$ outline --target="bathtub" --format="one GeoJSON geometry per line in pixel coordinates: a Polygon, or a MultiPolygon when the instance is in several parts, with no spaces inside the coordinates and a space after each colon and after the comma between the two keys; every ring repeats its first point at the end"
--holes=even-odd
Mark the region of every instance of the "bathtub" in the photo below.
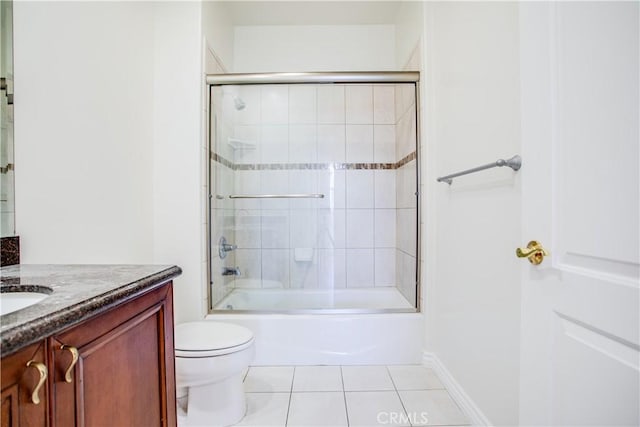
{"type": "Polygon", "coordinates": [[[421,364],[424,330],[424,318],[393,288],[368,288],[364,289],[344,289],[332,291],[296,289],[236,289],[218,304],[207,319],[234,323],[251,329],[255,334],[256,356],[252,365],[270,366],[285,365],[338,365],[421,364]]]}

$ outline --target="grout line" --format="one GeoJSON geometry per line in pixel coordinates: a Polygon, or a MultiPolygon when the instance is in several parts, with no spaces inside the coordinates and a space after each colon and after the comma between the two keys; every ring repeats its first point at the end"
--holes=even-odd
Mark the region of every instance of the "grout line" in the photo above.
{"type": "MultiPolygon", "coordinates": [[[[287,272],[286,279],[289,288],[291,287],[292,279],[291,259],[292,237],[292,205],[291,200],[285,200],[286,206],[286,213],[287,217],[286,220],[287,246],[285,254],[285,260],[286,266],[284,270],[287,272]]],[[[286,129],[287,129],[287,163],[290,163],[291,151],[291,96],[290,85],[286,85],[287,89],[287,96],[288,102],[287,106],[288,110],[286,129]]],[[[291,174],[288,170],[286,173],[287,185],[287,190],[291,192],[292,183],[291,174]]],[[[261,200],[261,207],[265,204],[266,200],[261,200]]],[[[292,379],[292,389],[293,387],[293,377],[292,379]]],[[[294,369],[294,377],[295,375],[295,367],[294,369]]]]}
{"type": "MultiPolygon", "coordinates": [[[[389,375],[394,386],[395,391],[398,398],[400,402],[405,414],[408,419],[408,412],[402,399],[399,393],[399,391],[395,382],[392,375],[388,365],[386,365],[386,368],[389,375]]],[[[413,425],[410,419],[409,423],[412,427],[413,425]]]]}
{"type": "Polygon", "coordinates": [[[398,390],[397,386],[394,380],[390,370],[389,369],[389,365],[385,365],[385,367],[393,385],[395,391],[399,391],[398,390]]]}
{"type": "Polygon", "coordinates": [[[289,394],[289,392],[287,391],[248,391],[244,393],[246,394],[248,393],[253,394],[289,394]]]}
{"type": "Polygon", "coordinates": [[[340,366],[340,371],[342,387],[343,397],[344,402],[345,406],[345,412],[347,424],[347,426],[350,426],[348,409],[346,397],[346,393],[344,384],[343,367],[344,366],[340,366]]]}
{"type": "Polygon", "coordinates": [[[287,414],[285,420],[285,427],[288,425],[288,421],[291,407],[292,396],[293,392],[293,387],[295,379],[296,366],[293,366],[293,372],[289,394],[289,400],[287,410],[287,414]]]}

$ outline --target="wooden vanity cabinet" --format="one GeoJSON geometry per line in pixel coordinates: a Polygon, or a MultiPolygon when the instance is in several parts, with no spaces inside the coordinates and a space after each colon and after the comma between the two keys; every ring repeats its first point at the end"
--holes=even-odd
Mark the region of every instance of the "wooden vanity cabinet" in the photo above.
{"type": "Polygon", "coordinates": [[[63,427],[72,426],[165,426],[176,426],[174,353],[173,348],[173,314],[170,284],[153,291],[50,338],[49,343],[49,358],[54,368],[51,377],[53,403],[52,408],[52,418],[55,426],[63,427]],[[77,349],[78,358],[67,378],[66,372],[73,362],[72,348],[77,349]]]}
{"type": "Polygon", "coordinates": [[[44,343],[35,343],[9,356],[2,358],[1,374],[1,382],[2,386],[0,422],[2,427],[21,427],[48,426],[48,411],[49,407],[48,390],[45,381],[37,391],[37,397],[41,401],[35,405],[32,401],[32,394],[36,389],[41,377],[41,373],[33,363],[42,363],[46,368],[46,355],[44,343]],[[31,362],[31,366],[26,365],[31,362]]]}
{"type": "Polygon", "coordinates": [[[164,285],[49,337],[39,344],[33,345],[2,359],[2,410],[1,427],[37,426],[64,427],[128,427],[176,427],[175,372],[173,333],[172,282],[164,285]],[[37,382],[37,369],[25,366],[29,360],[41,361],[48,369],[47,381],[40,391],[41,402],[37,406],[31,402],[31,393],[37,382]]]}

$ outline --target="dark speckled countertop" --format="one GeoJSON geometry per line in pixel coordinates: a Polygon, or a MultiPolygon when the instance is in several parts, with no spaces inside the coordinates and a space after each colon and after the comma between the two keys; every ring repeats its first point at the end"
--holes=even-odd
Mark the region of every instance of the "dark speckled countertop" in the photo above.
{"type": "Polygon", "coordinates": [[[49,296],[40,302],[20,310],[0,316],[0,353],[3,357],[24,347],[81,322],[118,304],[133,298],[144,292],[155,288],[181,274],[181,269],[176,266],[148,265],[28,265],[22,264],[0,268],[0,287],[6,289],[27,286],[34,288],[43,287],[53,290],[49,296]]]}

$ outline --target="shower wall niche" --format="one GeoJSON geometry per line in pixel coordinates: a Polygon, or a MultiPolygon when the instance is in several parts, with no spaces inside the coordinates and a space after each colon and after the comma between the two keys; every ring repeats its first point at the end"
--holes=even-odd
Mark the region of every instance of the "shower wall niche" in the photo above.
{"type": "Polygon", "coordinates": [[[416,307],[418,210],[416,146],[416,83],[377,84],[256,84],[211,86],[210,166],[211,214],[211,307],[217,309],[232,308],[219,303],[234,290],[267,292],[304,291],[296,294],[302,298],[306,291],[321,291],[332,298],[341,290],[354,297],[353,308],[358,308],[354,290],[395,291],[409,307],[416,307]],[[218,243],[222,235],[237,248],[220,257],[218,243]],[[240,275],[221,275],[224,267],[239,268],[240,275]]]}

